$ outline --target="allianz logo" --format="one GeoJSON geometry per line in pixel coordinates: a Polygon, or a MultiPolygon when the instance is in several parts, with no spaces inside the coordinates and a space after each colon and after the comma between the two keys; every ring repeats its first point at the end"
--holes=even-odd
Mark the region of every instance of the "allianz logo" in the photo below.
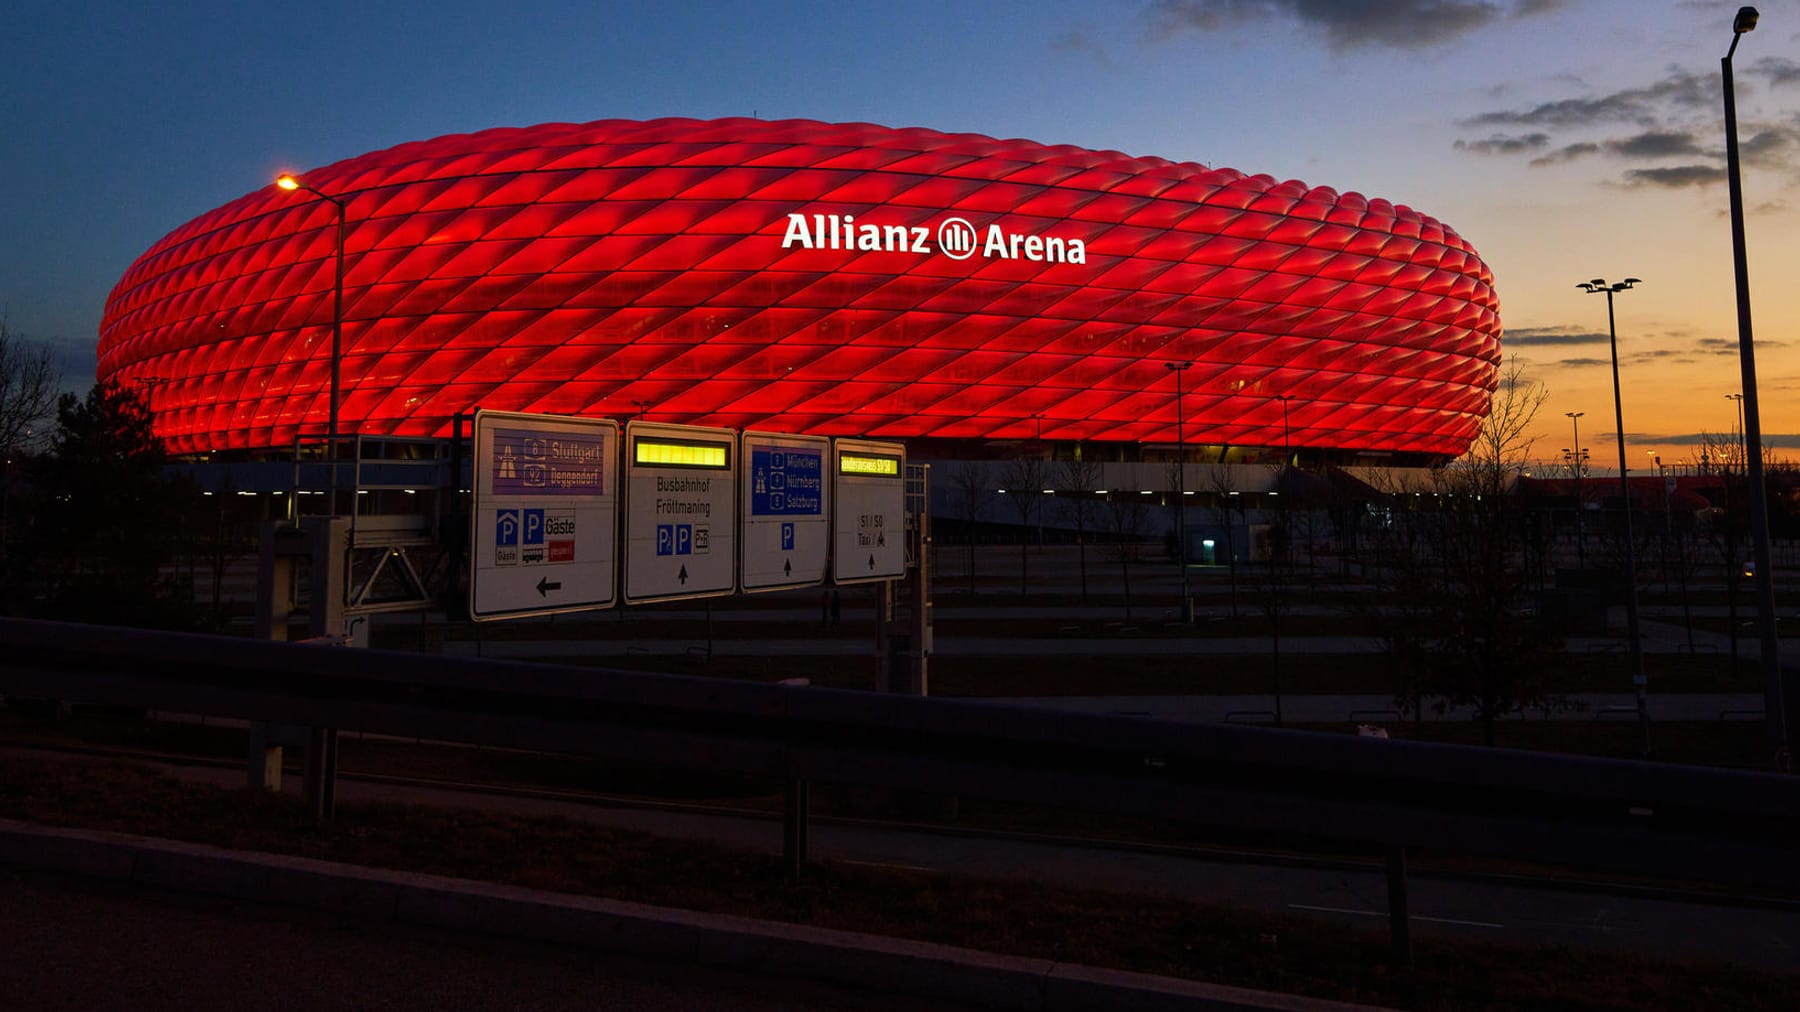
{"type": "Polygon", "coordinates": [[[989,224],[984,232],[960,217],[945,218],[934,230],[924,226],[858,224],[852,215],[789,213],[781,248],[910,253],[924,256],[939,252],[953,260],[965,260],[977,254],[989,259],[1021,259],[1036,262],[1082,264],[1087,262],[1084,240],[1006,232],[997,224],[989,224]]]}

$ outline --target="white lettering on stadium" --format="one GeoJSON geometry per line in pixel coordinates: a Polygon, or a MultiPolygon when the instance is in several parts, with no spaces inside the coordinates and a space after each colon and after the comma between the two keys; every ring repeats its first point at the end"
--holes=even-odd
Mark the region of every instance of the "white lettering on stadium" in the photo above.
{"type": "MultiPolygon", "coordinates": [[[[852,215],[789,213],[781,248],[908,253],[926,255],[937,252],[930,240],[931,230],[917,226],[858,224],[852,215]]],[[[1083,264],[1087,263],[1085,241],[1078,239],[1005,232],[998,224],[990,224],[980,248],[983,256],[992,259],[1021,259],[1037,262],[1083,264]]],[[[952,250],[946,252],[958,259],[966,257],[970,251],[952,250]]]]}

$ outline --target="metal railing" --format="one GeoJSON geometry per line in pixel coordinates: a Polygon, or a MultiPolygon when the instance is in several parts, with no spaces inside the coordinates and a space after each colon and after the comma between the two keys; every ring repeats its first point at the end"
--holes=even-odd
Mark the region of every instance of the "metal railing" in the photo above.
{"type": "Polygon", "coordinates": [[[1490,856],[1667,879],[1800,890],[1800,779],[1767,774],[1230,725],[1205,725],[979,702],[296,644],[0,618],[0,693],[130,705],[202,715],[602,757],[771,778],[787,785],[786,856],[791,874],[805,864],[808,784],[836,783],[1030,803],[1341,841],[1387,856],[1395,947],[1406,947],[1404,872],[1406,850],[1490,856]]]}

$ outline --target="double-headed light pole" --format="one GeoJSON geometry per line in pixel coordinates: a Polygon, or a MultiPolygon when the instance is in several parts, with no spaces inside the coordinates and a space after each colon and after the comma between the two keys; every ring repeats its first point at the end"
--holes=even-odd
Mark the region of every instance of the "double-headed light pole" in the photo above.
{"type": "MultiPolygon", "coordinates": [[[[345,267],[346,205],[343,198],[327,194],[305,183],[295,175],[283,173],[276,178],[276,186],[285,191],[303,190],[333,205],[336,213],[336,231],[335,276],[328,404],[328,459],[332,461],[334,489],[339,436],[340,385],[345,267]]],[[[335,494],[332,509],[336,511],[335,494]]]]}
{"type": "Polygon", "coordinates": [[[1578,283],[1578,287],[1591,294],[1604,293],[1607,298],[1619,471],[1619,483],[1624,525],[1624,558],[1629,649],[1640,733],[1639,756],[1649,756],[1649,723],[1647,707],[1647,681],[1643,660],[1636,579],[1634,537],[1632,527],[1632,508],[1628,480],[1628,469],[1623,432],[1622,410],[1613,297],[1615,293],[1629,290],[1642,281],[1629,277],[1611,284],[1600,278],[1578,283]]]}
{"type": "Polygon", "coordinates": [[[1790,712],[1788,706],[1800,707],[1800,699],[1786,699],[1776,626],[1773,581],[1749,289],[1732,58],[1742,36],[1756,28],[1759,17],[1756,7],[1740,7],[1733,20],[1733,39],[1722,61],[1722,75],[1730,217],[1735,276],[1742,391],[1740,402],[1745,456],[1750,486],[1748,495],[1755,567],[1754,579],[1759,607],[1759,654],[1765,690],[1765,713],[1777,767],[1791,773],[1788,729],[1800,716],[1790,712]]]}

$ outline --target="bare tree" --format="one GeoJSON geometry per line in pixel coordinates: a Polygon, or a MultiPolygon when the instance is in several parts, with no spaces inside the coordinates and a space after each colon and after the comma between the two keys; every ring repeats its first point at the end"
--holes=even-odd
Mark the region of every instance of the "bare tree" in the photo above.
{"type": "Polygon", "coordinates": [[[959,516],[963,524],[968,553],[968,591],[971,596],[976,595],[976,533],[977,525],[989,506],[992,492],[985,469],[975,463],[965,462],[949,473],[949,485],[956,499],[959,516]]]}
{"type": "Polygon", "coordinates": [[[1239,617],[1238,592],[1238,553],[1235,541],[1234,510],[1243,517],[1242,492],[1236,486],[1235,477],[1231,467],[1218,462],[1208,469],[1206,481],[1212,496],[1212,509],[1224,534],[1229,576],[1231,614],[1233,618],[1239,617]]]}
{"type": "Polygon", "coordinates": [[[1103,471],[1100,464],[1094,461],[1077,459],[1064,461],[1059,469],[1057,485],[1066,513],[1075,526],[1078,552],[1081,602],[1085,605],[1089,599],[1085,549],[1087,532],[1099,505],[1096,500],[1103,471]]]}
{"type": "Polygon", "coordinates": [[[1725,434],[1701,433],[1700,456],[1710,475],[1718,481],[1715,505],[1706,511],[1702,529],[1707,540],[1718,555],[1722,565],[1727,594],[1731,666],[1735,673],[1740,653],[1740,627],[1737,615],[1737,602],[1744,574],[1749,526],[1748,505],[1747,456],[1741,433],[1725,434]]]}
{"type": "Polygon", "coordinates": [[[1131,597],[1130,566],[1140,548],[1148,507],[1145,497],[1138,491],[1114,489],[1106,497],[1107,504],[1106,517],[1112,541],[1111,545],[1121,566],[1127,620],[1131,618],[1131,597]]]}
{"type": "Polygon", "coordinates": [[[0,320],[0,453],[9,454],[43,438],[46,428],[40,423],[49,418],[56,405],[60,377],[48,345],[31,342],[9,330],[4,320],[0,320]]]}
{"type": "Polygon", "coordinates": [[[1047,479],[1045,461],[1036,457],[1020,457],[1009,462],[1001,478],[1005,486],[1003,490],[1019,519],[1020,575],[1020,593],[1023,597],[1028,591],[1028,551],[1031,539],[1031,520],[1039,505],[1047,479]]]}
{"type": "Polygon", "coordinates": [[[1526,376],[1515,362],[1504,367],[1487,416],[1467,455],[1432,473],[1429,498],[1408,494],[1399,498],[1418,507],[1395,516],[1397,529],[1389,539],[1393,586],[1392,607],[1373,617],[1405,669],[1398,705],[1418,708],[1426,697],[1437,697],[1439,707],[1468,706],[1483,726],[1484,740],[1492,745],[1496,719],[1518,708],[1553,708],[1547,661],[1557,639],[1536,618],[1531,606],[1533,583],[1525,542],[1525,526],[1516,481],[1529,463],[1532,423],[1548,392],[1526,376]]]}

